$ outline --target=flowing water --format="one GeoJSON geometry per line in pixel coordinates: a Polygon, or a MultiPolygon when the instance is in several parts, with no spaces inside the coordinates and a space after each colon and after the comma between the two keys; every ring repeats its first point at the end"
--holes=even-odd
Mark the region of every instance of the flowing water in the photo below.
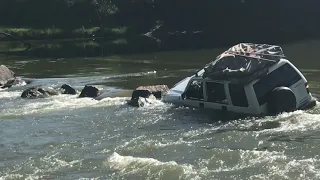
{"type": "MultiPolygon", "coordinates": [[[[162,52],[145,54],[116,56],[56,57],[6,55],[1,57],[0,64],[5,64],[20,76],[35,78],[32,84],[16,86],[0,92],[0,179],[126,179],[135,180],[148,179],[162,179],[166,180],[187,179],[320,179],[320,105],[308,111],[299,111],[261,118],[248,117],[242,119],[224,120],[212,113],[184,107],[178,107],[160,102],[141,108],[129,107],[126,103],[132,89],[141,85],[167,84],[170,86],[214,59],[221,52],[227,48],[210,50],[162,52]],[[30,86],[39,85],[49,88],[57,88],[64,83],[68,83],[79,91],[87,84],[96,85],[101,91],[118,92],[114,96],[98,101],[87,98],[78,99],[76,95],[60,95],[42,99],[25,100],[20,98],[22,91],[30,86]]],[[[303,73],[309,81],[311,91],[316,98],[320,98],[320,41],[307,41],[282,45],[286,55],[303,73]]]]}

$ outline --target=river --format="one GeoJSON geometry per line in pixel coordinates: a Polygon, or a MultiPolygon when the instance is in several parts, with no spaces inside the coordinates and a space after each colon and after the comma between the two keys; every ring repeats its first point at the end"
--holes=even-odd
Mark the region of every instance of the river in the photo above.
{"type": "MultiPolygon", "coordinates": [[[[5,64],[20,76],[34,78],[33,84],[14,87],[8,90],[0,90],[0,180],[19,179],[125,179],[136,180],[147,179],[182,180],[213,179],[320,179],[320,105],[308,111],[299,111],[261,118],[250,117],[225,121],[214,115],[195,109],[175,106],[159,102],[153,105],[140,108],[129,107],[126,103],[132,89],[141,85],[166,84],[170,86],[199,69],[227,48],[186,51],[174,51],[139,54],[113,55],[107,56],[102,54],[83,56],[83,51],[91,51],[91,48],[78,49],[80,55],[78,57],[73,49],[73,56],[67,56],[69,49],[64,49],[65,56],[60,52],[59,57],[51,56],[55,52],[49,50],[38,56],[32,54],[27,56],[15,55],[1,55],[0,64],[5,64]],[[94,85],[103,91],[122,92],[116,96],[97,101],[87,98],[78,99],[76,95],[60,95],[42,99],[26,100],[20,98],[22,91],[28,87],[35,85],[56,88],[67,82],[79,91],[87,84],[94,85]]],[[[310,90],[316,98],[320,98],[320,41],[304,41],[282,45],[286,55],[302,72],[309,82],[310,90]]]]}

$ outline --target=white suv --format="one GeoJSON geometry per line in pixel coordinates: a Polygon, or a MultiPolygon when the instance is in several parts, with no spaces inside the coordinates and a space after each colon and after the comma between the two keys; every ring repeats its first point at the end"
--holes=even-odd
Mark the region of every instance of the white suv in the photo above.
{"type": "Polygon", "coordinates": [[[280,46],[262,44],[242,43],[232,47],[217,57],[217,59],[202,69],[192,76],[186,78],[178,83],[164,95],[163,100],[170,103],[187,106],[242,113],[256,115],[260,115],[277,114],[283,112],[289,112],[297,110],[310,108],[316,105],[316,101],[309,91],[307,81],[301,72],[289,61],[285,57],[280,46]]]}

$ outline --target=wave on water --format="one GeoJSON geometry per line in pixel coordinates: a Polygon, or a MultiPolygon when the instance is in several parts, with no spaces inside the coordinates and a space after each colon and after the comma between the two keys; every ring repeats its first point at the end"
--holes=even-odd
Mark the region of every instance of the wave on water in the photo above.
{"type": "Polygon", "coordinates": [[[261,131],[261,133],[268,132],[292,132],[297,131],[301,132],[305,131],[316,130],[320,128],[320,114],[312,114],[305,111],[297,111],[289,113],[284,113],[275,117],[271,118],[266,118],[266,120],[273,121],[277,121],[281,124],[278,128],[268,129],[261,131]]]}
{"type": "Polygon", "coordinates": [[[154,70],[154,71],[141,72],[135,73],[124,74],[109,76],[101,78],[103,79],[110,79],[117,78],[132,77],[145,76],[155,74],[158,72],[154,70]]]}
{"type": "Polygon", "coordinates": [[[1,172],[4,173],[0,175],[0,180],[9,180],[26,179],[30,180],[47,179],[51,179],[55,178],[49,174],[56,172],[59,172],[64,173],[62,172],[73,170],[71,169],[79,168],[81,165],[82,160],[66,160],[66,158],[61,157],[60,153],[55,152],[53,153],[49,153],[43,157],[31,157],[26,160],[22,164],[14,166],[12,170],[8,168],[6,172],[1,172]]]}
{"type": "Polygon", "coordinates": [[[198,172],[206,172],[206,179],[210,179],[209,177],[216,179],[253,179],[251,180],[260,179],[309,179],[320,178],[319,167],[320,160],[315,158],[301,159],[287,155],[285,152],[267,151],[243,150],[237,150],[221,151],[219,152],[215,151],[215,155],[207,159],[200,159],[197,163],[199,167],[198,172]]]}
{"type": "Polygon", "coordinates": [[[9,99],[14,99],[21,96],[21,92],[15,91],[6,91],[2,90],[0,93],[0,100],[9,99]]]}
{"type": "Polygon", "coordinates": [[[95,100],[91,98],[78,98],[78,95],[60,95],[52,96],[47,98],[39,99],[24,99],[20,98],[21,92],[0,92],[0,98],[1,106],[0,113],[2,117],[6,117],[26,115],[33,114],[39,114],[62,110],[65,111],[87,107],[102,107],[111,106],[124,105],[128,99],[127,97],[123,97],[105,98],[101,100],[95,100]]]}
{"type": "Polygon", "coordinates": [[[124,156],[120,155],[115,151],[107,160],[106,165],[110,170],[114,171],[113,176],[127,177],[134,178],[143,177],[149,179],[200,179],[200,178],[192,165],[185,164],[181,165],[174,161],[162,162],[158,160],[153,158],[128,156],[124,156]]]}
{"type": "MultiPolygon", "coordinates": [[[[177,132],[177,136],[181,137],[178,144],[164,139],[158,140],[151,136],[141,136],[118,147],[118,150],[127,155],[121,155],[115,152],[107,159],[106,166],[111,170],[113,178],[144,179],[245,179],[309,179],[320,178],[320,161],[319,156],[300,156],[291,152],[290,142],[287,144],[270,142],[270,146],[279,146],[278,148],[264,149],[259,149],[259,145],[261,141],[266,141],[269,139],[261,136],[268,133],[274,133],[276,134],[283,133],[293,137],[298,132],[304,134],[308,133],[312,130],[317,130],[320,126],[320,114],[311,114],[309,111],[297,111],[290,113],[286,113],[276,116],[270,116],[259,119],[254,119],[236,120],[223,125],[203,127],[196,130],[189,130],[186,132],[177,132]],[[189,163],[180,164],[177,160],[173,161],[161,161],[153,157],[144,157],[144,154],[155,154],[166,149],[171,148],[175,149],[177,145],[184,144],[190,144],[190,146],[184,146],[187,151],[204,144],[212,143],[215,144],[223,142],[223,144],[246,144],[249,139],[253,140],[252,144],[258,148],[246,149],[230,149],[224,146],[211,149],[198,149],[200,157],[189,163]],[[229,129],[238,130],[250,130],[246,132],[237,135],[232,132],[236,137],[233,137],[226,142],[226,135],[215,135],[211,133],[220,129],[229,129]],[[252,127],[259,126],[263,126],[268,122],[280,122],[272,128],[264,128],[252,131],[252,127]],[[141,148],[150,149],[155,153],[146,151],[141,148]],[[185,139],[182,142],[181,138],[185,139]],[[202,135],[208,135],[207,137],[202,135]]],[[[314,110],[319,109],[318,105],[314,110]]],[[[179,152],[175,152],[169,156],[179,152]]],[[[185,152],[180,153],[185,155],[185,152]]],[[[298,148],[294,146],[291,148],[298,148]]]]}
{"type": "Polygon", "coordinates": [[[296,159],[287,155],[283,152],[276,152],[248,150],[215,150],[216,152],[210,158],[197,160],[194,165],[190,164],[180,164],[174,161],[163,162],[153,158],[145,157],[123,156],[115,152],[109,157],[105,163],[105,165],[112,173],[112,178],[149,179],[190,179],[194,180],[201,179],[227,179],[231,178],[242,179],[264,179],[268,178],[283,179],[297,179],[306,179],[320,177],[319,168],[320,160],[315,158],[303,159],[296,159]]]}
{"type": "MultiPolygon", "coordinates": [[[[25,86],[28,84],[24,81],[23,81],[19,82],[19,83],[12,86],[13,87],[18,87],[25,86]]],[[[0,92],[3,92],[9,89],[10,88],[0,88],[0,92]]]]}

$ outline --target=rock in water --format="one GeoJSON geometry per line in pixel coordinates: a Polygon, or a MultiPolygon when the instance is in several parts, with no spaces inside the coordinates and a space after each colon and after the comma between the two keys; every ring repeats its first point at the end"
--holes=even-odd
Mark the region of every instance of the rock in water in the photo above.
{"type": "Polygon", "coordinates": [[[157,99],[152,93],[150,96],[146,98],[142,97],[137,98],[139,99],[131,100],[127,103],[132,106],[139,107],[143,107],[149,105],[154,104],[154,103],[157,99]]]}
{"type": "Polygon", "coordinates": [[[3,88],[7,87],[11,87],[12,85],[15,81],[15,73],[8,68],[4,65],[0,65],[0,87],[3,88]]]}
{"type": "Polygon", "coordinates": [[[79,98],[87,97],[96,98],[98,95],[99,91],[96,87],[90,86],[88,86],[86,85],[81,92],[81,95],[80,93],[79,98]]]}
{"type": "Polygon", "coordinates": [[[145,102],[146,102],[150,103],[154,101],[149,101],[146,99],[150,97],[154,97],[157,99],[161,99],[164,93],[165,93],[170,90],[169,89],[167,85],[157,85],[153,86],[141,86],[137,88],[133,91],[131,99],[128,103],[129,105],[133,106],[140,107],[144,106],[145,102]]]}
{"type": "Polygon", "coordinates": [[[132,100],[135,99],[140,98],[138,97],[148,98],[151,94],[155,96],[157,99],[161,99],[163,94],[167,92],[169,89],[167,85],[157,85],[153,86],[141,86],[137,88],[133,91],[132,96],[132,100]]]}
{"type": "Polygon", "coordinates": [[[31,88],[30,88],[24,91],[21,96],[23,98],[34,99],[38,98],[42,98],[49,97],[51,95],[56,95],[57,93],[52,90],[45,90],[39,87],[33,87],[31,88]]]}
{"type": "MultiPolygon", "coordinates": [[[[22,93],[21,97],[24,98],[32,99],[41,98],[45,98],[51,96],[58,95],[59,93],[60,92],[53,89],[48,88],[44,89],[39,87],[32,87],[28,89],[27,89],[22,93]]],[[[76,93],[74,89],[71,86],[67,85],[62,85],[61,89],[62,89],[66,90],[62,93],[65,94],[71,94],[76,93]]]]}
{"type": "Polygon", "coordinates": [[[134,100],[140,98],[138,97],[148,98],[152,93],[148,90],[134,90],[132,94],[131,100],[134,100]]]}
{"type": "Polygon", "coordinates": [[[77,93],[76,90],[69,85],[67,84],[63,84],[60,88],[62,94],[68,94],[75,95],[77,93]]]}

